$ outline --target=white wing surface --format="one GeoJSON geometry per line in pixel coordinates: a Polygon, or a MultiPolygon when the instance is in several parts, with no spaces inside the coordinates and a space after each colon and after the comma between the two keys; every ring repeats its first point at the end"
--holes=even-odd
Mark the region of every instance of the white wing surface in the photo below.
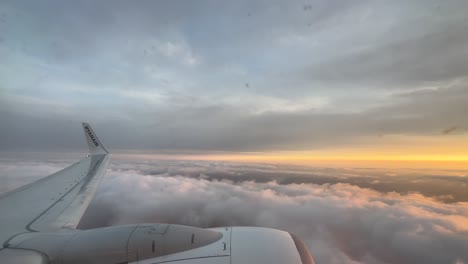
{"type": "Polygon", "coordinates": [[[90,149],[90,155],[82,160],[68,167],[49,176],[0,196],[0,248],[5,247],[8,243],[8,241],[18,234],[27,232],[48,231],[55,231],[61,229],[68,229],[76,227],[94,195],[109,162],[111,156],[105,149],[91,128],[88,123],[82,123],[88,145],[90,149]]]}

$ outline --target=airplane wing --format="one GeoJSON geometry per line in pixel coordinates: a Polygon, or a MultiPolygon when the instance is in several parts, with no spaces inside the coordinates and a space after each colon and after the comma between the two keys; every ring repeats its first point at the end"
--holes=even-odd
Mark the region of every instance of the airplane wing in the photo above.
{"type": "Polygon", "coordinates": [[[284,231],[254,227],[224,227],[207,229],[171,224],[136,224],[115,226],[85,230],[75,229],[96,191],[110,159],[110,155],[101,143],[89,125],[84,122],[83,127],[90,152],[88,157],[60,171],[38,181],[15,190],[0,197],[0,263],[23,264],[34,264],[57,263],[67,264],[88,263],[152,264],[161,263],[184,264],[244,264],[248,263],[267,264],[314,264],[313,259],[304,243],[297,237],[284,231]]]}
{"type": "Polygon", "coordinates": [[[89,124],[83,123],[83,127],[90,152],[89,156],[66,168],[40,180],[7,193],[0,196],[0,227],[9,227],[7,228],[0,228],[0,240],[5,246],[11,238],[21,233],[42,231],[41,232],[55,231],[61,229],[68,229],[76,227],[94,195],[109,162],[111,154],[104,148],[89,124]]]}

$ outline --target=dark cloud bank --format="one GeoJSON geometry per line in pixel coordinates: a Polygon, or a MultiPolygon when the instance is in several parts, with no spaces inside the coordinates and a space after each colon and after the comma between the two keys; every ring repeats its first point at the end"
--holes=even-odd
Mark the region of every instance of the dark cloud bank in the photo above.
{"type": "MultiPolygon", "coordinates": [[[[445,176],[431,171],[421,172],[390,172],[381,170],[312,168],[266,164],[248,164],[217,162],[153,161],[138,162],[114,159],[96,196],[82,220],[80,227],[85,229],[112,225],[145,222],[165,222],[206,227],[240,225],[263,226],[282,229],[299,234],[305,241],[319,263],[468,263],[468,206],[466,195],[468,181],[467,177],[445,176]],[[436,192],[432,186],[447,186],[436,192]]],[[[44,159],[40,162],[27,160],[15,163],[4,159],[0,163],[2,186],[9,183],[9,187],[35,179],[34,175],[50,173],[66,165],[68,160],[44,159]]]]}
{"type": "Polygon", "coordinates": [[[75,148],[81,145],[81,136],[73,136],[79,121],[91,122],[110,146],[127,149],[178,149],[248,151],[293,149],[298,150],[358,144],[359,139],[381,135],[440,136],[442,130],[456,126],[450,134],[466,134],[468,91],[467,84],[468,26],[466,1],[364,1],[349,3],[342,1],[237,1],[227,4],[214,1],[140,1],[136,4],[125,1],[24,1],[0,2],[0,56],[4,62],[0,67],[0,149],[18,149],[75,148]],[[194,66],[183,65],[193,60],[194,66]]]}

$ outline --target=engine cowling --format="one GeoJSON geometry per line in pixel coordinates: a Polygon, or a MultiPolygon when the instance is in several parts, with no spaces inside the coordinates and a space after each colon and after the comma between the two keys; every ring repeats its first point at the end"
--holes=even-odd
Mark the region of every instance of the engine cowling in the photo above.
{"type": "Polygon", "coordinates": [[[238,264],[252,263],[261,264],[273,263],[282,264],[314,264],[314,261],[309,251],[303,242],[297,236],[283,231],[272,229],[253,227],[233,227],[231,238],[231,264],[238,264]]]}
{"type": "Polygon", "coordinates": [[[304,243],[297,237],[289,233],[273,229],[250,227],[230,227],[205,229],[180,225],[158,224],[142,224],[138,225],[117,226],[87,230],[74,230],[51,233],[27,233],[16,236],[9,243],[9,249],[32,250],[39,253],[51,263],[64,264],[91,263],[109,264],[122,263],[155,263],[170,262],[174,264],[195,264],[202,263],[225,264],[244,264],[249,263],[264,264],[314,264],[313,259],[304,243]]]}

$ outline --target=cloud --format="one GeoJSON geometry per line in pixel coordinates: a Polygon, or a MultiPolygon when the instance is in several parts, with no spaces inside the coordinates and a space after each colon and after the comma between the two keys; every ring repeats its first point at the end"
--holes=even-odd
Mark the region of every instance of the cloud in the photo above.
{"type": "Polygon", "coordinates": [[[74,144],[57,135],[55,128],[67,122],[88,121],[100,127],[108,127],[107,141],[117,148],[158,148],[212,150],[295,150],[356,145],[371,141],[377,135],[435,135],[445,128],[467,122],[463,107],[467,104],[466,87],[466,28],[465,3],[454,1],[442,6],[435,3],[363,1],[358,3],[332,3],[328,1],[294,2],[250,1],[221,4],[212,2],[188,3],[178,1],[164,2],[143,1],[135,5],[122,1],[66,3],[59,1],[47,1],[39,4],[28,1],[4,1],[0,5],[2,15],[0,53],[4,63],[0,65],[0,121],[7,128],[1,131],[0,146],[4,149],[24,148],[39,149],[50,145],[52,137],[57,146],[65,148],[74,144]]]}
{"type": "Polygon", "coordinates": [[[194,56],[193,54],[186,45],[187,44],[184,45],[176,43],[168,42],[164,42],[166,43],[160,43],[157,45],[157,49],[160,53],[169,58],[174,58],[178,59],[184,64],[188,66],[194,66],[198,64],[199,64],[199,59],[194,56]]]}
{"type": "MultiPolygon", "coordinates": [[[[144,97],[144,103],[135,100],[136,105],[116,112],[107,112],[105,104],[95,108],[69,106],[62,110],[41,102],[41,107],[30,105],[30,101],[4,97],[0,99],[5,103],[0,106],[4,128],[0,133],[0,146],[5,149],[13,149],[22,147],[47,149],[53,146],[65,148],[82,146],[82,137],[77,124],[81,121],[86,120],[92,123],[107,146],[117,149],[153,149],[157,148],[178,149],[245,151],[280,150],[304,150],[361,145],[365,142],[374,144],[385,143],[387,138],[377,139],[377,135],[416,136],[439,136],[442,129],[457,124],[463,124],[468,122],[467,116],[464,111],[468,97],[468,90],[464,83],[456,83],[449,86],[433,89],[399,92],[392,94],[390,102],[386,105],[371,108],[364,111],[348,112],[331,112],[306,108],[303,104],[323,107],[321,100],[267,100],[264,104],[260,101],[251,113],[246,105],[238,105],[231,101],[221,98],[213,102],[201,96],[180,96],[169,93],[144,93],[130,92],[136,98],[144,97]],[[272,111],[277,104],[286,105],[289,111],[272,111]],[[157,106],[161,102],[173,102],[167,106],[157,106]],[[79,109],[82,111],[77,115],[69,113],[79,109]],[[49,116],[42,113],[52,111],[49,116]],[[139,118],[132,118],[135,114],[139,118]]],[[[459,129],[460,134],[464,134],[465,130],[459,129]]],[[[326,104],[333,104],[332,100],[326,104]]]]}
{"type": "MultiPolygon", "coordinates": [[[[162,222],[207,227],[241,225],[262,226],[280,229],[295,233],[304,239],[318,263],[458,263],[467,263],[468,211],[468,202],[441,203],[435,196],[423,196],[416,191],[408,192],[397,187],[403,178],[420,183],[424,190],[424,182],[433,182],[441,186],[455,180],[448,176],[438,177],[418,177],[419,173],[431,175],[431,171],[422,171],[412,175],[406,175],[395,171],[360,169],[338,169],[316,168],[271,164],[252,164],[217,162],[172,161],[135,161],[115,157],[95,197],[80,224],[81,229],[121,224],[148,222],[162,222]],[[389,181],[396,191],[380,191],[360,186],[360,180],[367,177],[368,181],[389,181]]],[[[8,185],[12,188],[38,178],[39,174],[50,174],[72,162],[77,157],[70,155],[36,155],[22,156],[4,156],[0,161],[0,176],[3,183],[11,183],[14,178],[16,186],[8,185]]],[[[458,177],[460,186],[466,177],[458,177]]]]}
{"type": "Polygon", "coordinates": [[[147,163],[119,165],[112,166],[99,191],[83,220],[81,228],[143,222],[165,222],[206,227],[240,225],[264,226],[286,230],[300,235],[306,242],[318,263],[454,263],[467,261],[468,206],[466,202],[444,204],[433,199],[416,193],[402,194],[394,192],[384,193],[344,183],[322,184],[300,183],[280,183],[276,180],[266,181],[246,180],[238,182],[230,179],[246,171],[275,171],[276,168],[252,165],[246,169],[223,163],[214,163],[176,162],[170,165],[166,164],[166,169],[156,173],[162,168],[159,163],[147,163]],[[217,179],[198,173],[211,166],[217,166],[219,172],[225,168],[231,175],[217,179]],[[153,168],[154,174],[143,173],[153,168]]]}
{"type": "Polygon", "coordinates": [[[451,127],[450,127],[446,129],[445,128],[442,132],[442,134],[446,135],[450,134],[459,128],[457,126],[453,126],[451,127]]]}
{"type": "MultiPolygon", "coordinates": [[[[430,28],[435,32],[419,33],[412,38],[397,40],[387,39],[388,43],[353,53],[344,55],[329,62],[311,66],[305,73],[312,80],[318,80],[334,82],[353,82],[361,85],[370,83],[377,87],[387,88],[412,87],[427,83],[434,83],[466,77],[466,73],[463,69],[465,63],[462,59],[466,57],[466,29],[458,25],[442,25],[445,29],[439,29],[430,28]]],[[[393,36],[390,31],[388,37],[393,36]]],[[[398,28],[393,30],[402,30],[398,28]]]]}
{"type": "Polygon", "coordinates": [[[40,153],[41,158],[39,160],[37,153],[12,153],[6,154],[0,151],[0,194],[14,189],[21,186],[35,181],[45,176],[60,170],[65,167],[70,165],[80,158],[77,154],[65,154],[60,158],[53,154],[49,153],[40,153]]]}

